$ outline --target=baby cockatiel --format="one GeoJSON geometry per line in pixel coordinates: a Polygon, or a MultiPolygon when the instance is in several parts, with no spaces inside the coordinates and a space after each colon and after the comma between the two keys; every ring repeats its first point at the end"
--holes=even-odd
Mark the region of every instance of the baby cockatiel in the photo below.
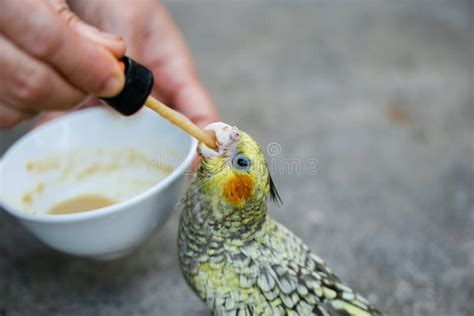
{"type": "Polygon", "coordinates": [[[257,143],[246,133],[224,123],[212,123],[204,129],[215,132],[218,147],[215,151],[200,143],[198,150],[201,164],[177,207],[182,210],[179,228],[179,256],[182,272],[188,284],[216,315],[381,315],[379,311],[370,306],[366,299],[353,291],[335,276],[320,258],[316,255],[294,234],[267,214],[266,197],[279,201],[280,198],[270,177],[265,158],[257,143]]]}

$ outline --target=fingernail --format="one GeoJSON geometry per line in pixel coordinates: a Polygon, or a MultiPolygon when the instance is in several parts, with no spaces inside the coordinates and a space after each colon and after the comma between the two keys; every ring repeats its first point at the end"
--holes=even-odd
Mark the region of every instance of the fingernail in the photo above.
{"type": "Polygon", "coordinates": [[[76,29],[82,34],[92,39],[94,39],[100,42],[101,40],[117,42],[121,42],[123,41],[123,37],[118,35],[107,33],[102,31],[97,28],[87,24],[81,21],[77,21],[75,25],[76,29]]]}
{"type": "Polygon", "coordinates": [[[117,95],[121,92],[123,84],[124,79],[123,78],[123,74],[119,73],[121,74],[115,74],[109,77],[106,82],[104,89],[104,90],[101,95],[103,97],[112,97],[117,95]]]}
{"type": "Polygon", "coordinates": [[[104,37],[103,38],[112,40],[117,41],[123,41],[123,36],[118,35],[104,32],[99,30],[97,30],[100,36],[104,37]]]}

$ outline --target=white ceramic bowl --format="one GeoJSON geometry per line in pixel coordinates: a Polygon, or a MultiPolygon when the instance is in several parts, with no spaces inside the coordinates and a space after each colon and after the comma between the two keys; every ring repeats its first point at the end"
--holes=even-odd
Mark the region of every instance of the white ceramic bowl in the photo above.
{"type": "Polygon", "coordinates": [[[31,131],[15,143],[3,156],[0,167],[0,200],[4,209],[19,220],[26,228],[47,245],[65,253],[102,259],[112,259],[128,254],[146,239],[169,218],[182,191],[188,170],[195,154],[196,141],[148,109],[144,109],[131,117],[123,117],[104,107],[99,107],[78,111],[57,119],[31,131]],[[62,201],[79,196],[89,194],[100,195],[118,202],[110,206],[80,213],[57,215],[48,214],[49,210],[62,201]]]}

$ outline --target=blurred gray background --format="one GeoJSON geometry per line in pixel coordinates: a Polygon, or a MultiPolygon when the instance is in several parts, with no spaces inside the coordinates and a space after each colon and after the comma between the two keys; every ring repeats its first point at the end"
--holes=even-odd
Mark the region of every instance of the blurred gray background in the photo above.
{"type": "MultiPolygon", "coordinates": [[[[288,159],[318,162],[316,172],[276,170],[274,177],[284,202],[282,207],[271,206],[271,213],[300,236],[350,285],[364,294],[389,315],[474,315],[474,279],[473,88],[473,1],[363,1],[183,1],[166,1],[189,43],[202,78],[220,109],[224,120],[250,132],[264,148],[276,141],[281,151],[268,157],[277,166],[288,159]]],[[[177,215],[132,257],[113,262],[98,263],[59,254],[45,247],[3,212],[0,216],[0,315],[68,315],[79,314],[114,315],[208,315],[207,310],[187,287],[180,274],[176,257],[177,215]]],[[[24,125],[10,132],[0,132],[0,145],[3,152],[28,126],[24,125]]]]}

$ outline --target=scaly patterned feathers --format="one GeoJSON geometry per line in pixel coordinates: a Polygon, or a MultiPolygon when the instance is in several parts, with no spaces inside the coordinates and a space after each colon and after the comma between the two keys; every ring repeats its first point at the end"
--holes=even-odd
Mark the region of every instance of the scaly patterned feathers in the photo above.
{"type": "Polygon", "coordinates": [[[217,155],[200,146],[199,150],[202,162],[188,189],[184,194],[178,206],[181,210],[178,241],[180,265],[185,279],[190,286],[216,315],[382,315],[371,307],[368,302],[338,279],[318,256],[312,253],[304,243],[290,231],[267,215],[266,198],[273,189],[273,196],[278,196],[269,174],[264,157],[256,143],[246,134],[234,128],[221,125],[217,128],[225,128],[234,136],[225,138],[232,140],[222,144],[227,147],[217,155]]]}

